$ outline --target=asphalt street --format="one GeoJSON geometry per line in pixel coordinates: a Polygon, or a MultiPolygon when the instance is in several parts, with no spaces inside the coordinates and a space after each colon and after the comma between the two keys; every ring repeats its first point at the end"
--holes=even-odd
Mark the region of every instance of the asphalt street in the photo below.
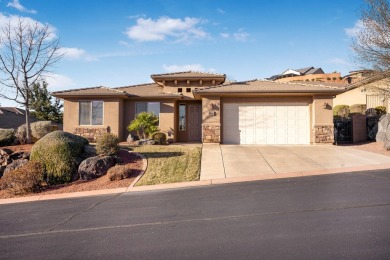
{"type": "Polygon", "coordinates": [[[0,205],[0,259],[115,259],[119,258],[134,259],[390,259],[390,170],[372,171],[271,180],[159,191],[138,192],[104,196],[0,205]]]}

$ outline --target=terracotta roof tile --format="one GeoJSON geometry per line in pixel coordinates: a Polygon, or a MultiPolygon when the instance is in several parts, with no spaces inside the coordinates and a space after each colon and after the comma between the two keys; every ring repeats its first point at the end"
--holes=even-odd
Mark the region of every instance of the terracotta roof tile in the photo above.
{"type": "Polygon", "coordinates": [[[180,72],[169,73],[159,74],[155,74],[151,75],[152,78],[157,77],[162,77],[173,78],[178,77],[182,78],[189,77],[223,77],[227,76],[224,74],[210,73],[206,72],[188,71],[184,71],[180,72]]]}
{"type": "Polygon", "coordinates": [[[283,82],[279,82],[264,80],[253,80],[251,81],[237,82],[229,84],[216,86],[217,87],[207,87],[209,88],[195,90],[194,92],[199,94],[204,93],[294,93],[317,92],[336,92],[336,93],[345,91],[345,87],[335,86],[328,83],[323,82],[319,82],[314,84],[310,83],[299,83],[283,82]]]}
{"type": "Polygon", "coordinates": [[[160,97],[172,96],[176,96],[180,97],[182,95],[178,93],[164,93],[162,87],[155,83],[148,83],[146,84],[142,84],[115,88],[113,89],[118,90],[126,92],[129,96],[144,97],[155,97],[162,96],[160,97]]]}
{"type": "Polygon", "coordinates": [[[59,96],[57,97],[66,96],[87,96],[89,95],[94,96],[98,95],[117,96],[126,96],[126,92],[118,90],[109,88],[107,87],[99,86],[101,87],[82,88],[78,89],[73,89],[61,91],[52,92],[51,94],[54,96],[59,96]]]}

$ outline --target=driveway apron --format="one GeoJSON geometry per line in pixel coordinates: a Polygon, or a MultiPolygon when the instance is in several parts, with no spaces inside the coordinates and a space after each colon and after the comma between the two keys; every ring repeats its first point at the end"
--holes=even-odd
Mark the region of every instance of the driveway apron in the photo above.
{"type": "Polygon", "coordinates": [[[373,166],[383,164],[390,164],[390,157],[347,147],[327,145],[271,145],[267,146],[251,145],[222,145],[215,144],[211,145],[203,145],[202,152],[201,180],[242,177],[248,176],[274,175],[292,172],[300,172],[321,170],[328,169],[337,169],[350,167],[369,166],[373,166]]]}

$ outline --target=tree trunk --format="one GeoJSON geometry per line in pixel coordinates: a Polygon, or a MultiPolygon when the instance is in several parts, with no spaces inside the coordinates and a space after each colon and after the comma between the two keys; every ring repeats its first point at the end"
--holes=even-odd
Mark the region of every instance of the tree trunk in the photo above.
{"type": "Polygon", "coordinates": [[[25,106],[26,123],[26,142],[27,144],[31,144],[32,143],[31,136],[30,119],[30,114],[27,103],[25,106]]]}

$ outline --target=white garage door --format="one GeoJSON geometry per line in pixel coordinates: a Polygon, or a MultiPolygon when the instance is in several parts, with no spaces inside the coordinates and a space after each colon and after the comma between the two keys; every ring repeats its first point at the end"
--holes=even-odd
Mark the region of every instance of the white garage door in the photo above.
{"type": "Polygon", "coordinates": [[[223,110],[223,143],[230,144],[309,144],[309,113],[307,105],[271,105],[249,104],[225,103],[223,110]]]}

